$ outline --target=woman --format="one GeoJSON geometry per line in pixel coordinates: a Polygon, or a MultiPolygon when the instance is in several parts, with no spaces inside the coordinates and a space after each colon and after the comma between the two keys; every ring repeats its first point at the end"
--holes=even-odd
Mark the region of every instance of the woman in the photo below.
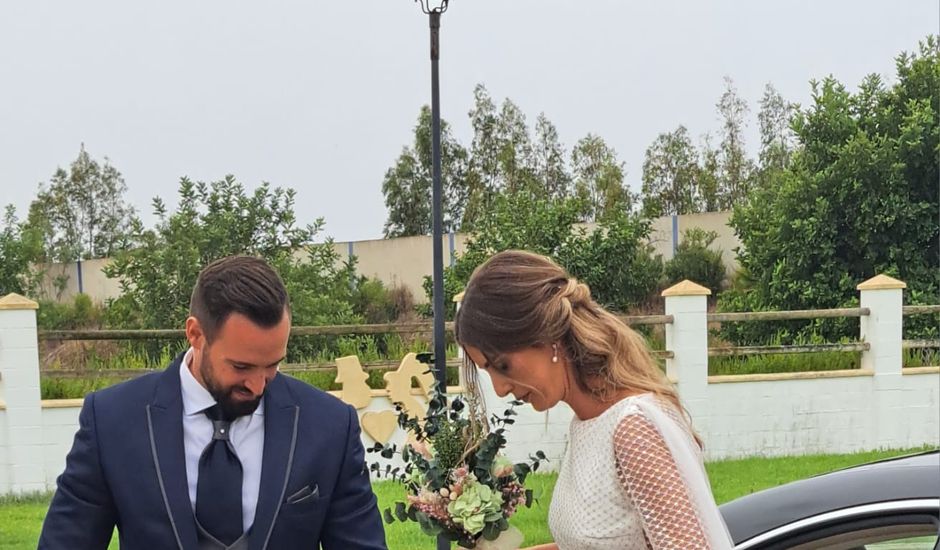
{"type": "Polygon", "coordinates": [[[468,383],[475,387],[477,368],[488,373],[498,396],[511,394],[541,412],[565,401],[575,413],[570,429],[568,447],[552,497],[549,522],[556,543],[537,548],[567,550],[640,549],[703,549],[722,550],[731,548],[731,541],[714,501],[703,465],[700,441],[693,432],[676,393],[652,359],[643,338],[594,301],[587,286],[570,277],[561,267],[543,256],[521,251],[507,251],[496,254],[473,272],[455,320],[456,337],[468,357],[468,383]]]}

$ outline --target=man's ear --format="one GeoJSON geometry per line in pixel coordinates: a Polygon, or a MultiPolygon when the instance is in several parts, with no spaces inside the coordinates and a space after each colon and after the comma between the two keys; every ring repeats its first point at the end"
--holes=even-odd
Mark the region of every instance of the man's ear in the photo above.
{"type": "Polygon", "coordinates": [[[194,316],[190,316],[186,319],[185,328],[186,338],[194,350],[201,351],[206,343],[206,337],[200,322],[194,316]]]}

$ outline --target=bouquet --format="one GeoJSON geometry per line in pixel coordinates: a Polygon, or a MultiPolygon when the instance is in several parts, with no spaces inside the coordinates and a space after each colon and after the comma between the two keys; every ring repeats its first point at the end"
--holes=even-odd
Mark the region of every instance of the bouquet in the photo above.
{"type": "Polygon", "coordinates": [[[428,536],[442,536],[464,548],[478,548],[507,549],[518,548],[522,541],[522,534],[510,526],[508,521],[521,506],[531,507],[534,497],[532,491],[525,488],[526,476],[547,459],[541,450],[533,454],[527,462],[513,464],[499,452],[506,446],[505,428],[514,423],[515,408],[523,403],[514,400],[502,416],[493,415],[488,422],[476,397],[455,397],[449,401],[437,388],[430,395],[426,417],[416,417],[408,414],[400,404],[396,403],[399,426],[409,434],[409,439],[400,450],[396,445],[376,444],[367,450],[388,459],[399,453],[405,467],[382,466],[374,462],[369,469],[377,475],[396,479],[404,485],[407,500],[395,503],[395,508],[383,510],[386,523],[415,521],[428,536]]]}

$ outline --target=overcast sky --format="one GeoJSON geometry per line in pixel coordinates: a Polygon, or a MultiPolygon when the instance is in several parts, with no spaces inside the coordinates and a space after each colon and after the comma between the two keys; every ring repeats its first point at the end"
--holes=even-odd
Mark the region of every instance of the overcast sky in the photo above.
{"type": "MultiPolygon", "coordinates": [[[[0,204],[14,203],[22,217],[39,184],[76,157],[82,141],[93,158],[108,157],[127,179],[129,201],[151,222],[150,199],[157,194],[174,206],[180,176],[208,182],[232,173],[250,189],[264,181],[298,190],[297,213],[304,220],[326,217],[326,233],[341,241],[380,238],[386,213],[380,186],[384,173],[410,139],[420,105],[431,101],[427,19],[411,0],[309,1],[176,0],[148,3],[119,0],[5,1],[0,9],[0,204]]],[[[441,73],[442,112],[463,144],[470,146],[469,112],[474,84],[484,83],[496,101],[509,96],[533,122],[542,111],[554,122],[567,149],[590,131],[611,143],[626,164],[628,183],[638,190],[644,151],[657,135],[684,123],[694,137],[718,130],[714,104],[722,93],[724,75],[731,76],[751,108],[748,148],[756,152],[756,110],[765,82],[772,82],[788,100],[809,103],[809,81],[831,74],[853,88],[869,72],[894,80],[894,57],[938,29],[938,0],[692,1],[454,0],[443,18],[441,73]]]]}

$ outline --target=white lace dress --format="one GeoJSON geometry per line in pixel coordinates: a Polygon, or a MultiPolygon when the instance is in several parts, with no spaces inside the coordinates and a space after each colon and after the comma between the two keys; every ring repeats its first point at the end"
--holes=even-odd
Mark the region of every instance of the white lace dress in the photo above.
{"type": "Polygon", "coordinates": [[[570,427],[569,444],[552,497],[549,518],[550,529],[560,550],[634,550],[699,549],[726,550],[732,547],[729,535],[715,504],[703,465],[701,452],[687,427],[673,407],[650,394],[627,397],[613,405],[598,417],[584,421],[574,418],[570,427]]]}

